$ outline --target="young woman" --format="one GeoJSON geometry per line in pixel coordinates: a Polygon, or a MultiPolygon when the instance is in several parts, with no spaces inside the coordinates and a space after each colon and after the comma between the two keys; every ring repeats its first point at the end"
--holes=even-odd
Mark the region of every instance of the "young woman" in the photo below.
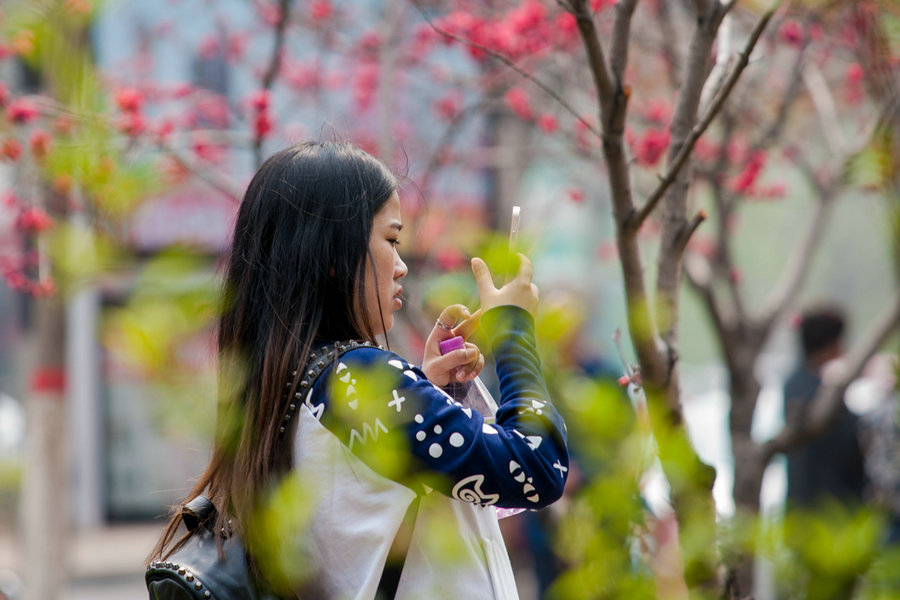
{"type": "MultiPolygon", "coordinates": [[[[403,225],[396,179],[382,163],[350,144],[305,143],[283,150],[267,160],[251,181],[238,215],[224,286],[222,313],[218,331],[220,374],[219,432],[210,464],[188,497],[205,493],[219,509],[217,528],[240,532],[254,560],[255,571],[268,584],[301,598],[372,599],[383,589],[389,553],[399,554],[395,598],[516,598],[515,583],[498,525],[497,507],[539,509],[561,497],[568,467],[564,424],[549,399],[536,350],[533,317],[539,301],[530,263],[523,255],[516,278],[497,290],[484,261],[471,261],[481,300],[481,324],[490,342],[500,383],[499,409],[492,420],[452,400],[441,387],[475,378],[485,361],[473,343],[441,356],[438,343],[453,336],[452,326],[470,314],[462,305],[445,308],[428,339],[421,368],[378,346],[377,338],[386,335],[403,303],[401,280],[408,271],[397,251],[403,225]],[[292,514],[265,519],[274,506],[292,514]]],[[[180,516],[175,517],[154,552],[161,559],[171,552],[180,516]]]]}

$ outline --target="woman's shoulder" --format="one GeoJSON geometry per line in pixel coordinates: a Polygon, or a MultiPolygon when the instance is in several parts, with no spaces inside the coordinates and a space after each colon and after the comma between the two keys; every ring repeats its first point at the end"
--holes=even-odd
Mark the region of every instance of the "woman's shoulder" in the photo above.
{"type": "Polygon", "coordinates": [[[341,373],[349,369],[385,370],[389,372],[406,374],[410,379],[415,380],[423,377],[419,367],[398,353],[371,342],[347,341],[349,342],[335,342],[323,345],[317,352],[323,355],[328,366],[325,370],[341,373]]]}

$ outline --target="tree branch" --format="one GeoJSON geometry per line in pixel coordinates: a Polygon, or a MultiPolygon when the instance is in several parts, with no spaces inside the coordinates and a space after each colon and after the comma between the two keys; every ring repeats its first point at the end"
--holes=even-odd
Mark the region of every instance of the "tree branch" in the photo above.
{"type": "Polygon", "coordinates": [[[632,18],[637,4],[637,0],[622,0],[615,5],[615,18],[613,26],[613,34],[610,55],[610,65],[612,74],[621,84],[624,80],[628,56],[628,50],[632,18]]]}
{"type": "Polygon", "coordinates": [[[601,106],[601,113],[604,107],[612,103],[615,89],[597,33],[592,13],[586,0],[572,0],[572,13],[575,17],[586,51],[592,76],[601,106]]]}
{"type": "Polygon", "coordinates": [[[775,7],[772,7],[758,20],[751,34],[729,76],[704,115],[693,128],[677,154],[671,162],[665,175],[661,177],[660,183],[637,214],[635,214],[630,227],[639,228],[651,213],[669,188],[675,181],[679,173],[686,163],[698,139],[709,126],[726,101],[743,71],[749,63],[750,55],[765,28],[775,13],[775,7]]]}
{"type": "MultiPolygon", "coordinates": [[[[286,30],[289,19],[291,0],[280,0],[279,7],[279,19],[275,25],[273,49],[269,59],[268,66],[261,81],[261,88],[267,91],[271,89],[280,70],[283,57],[283,52],[286,30]]],[[[263,140],[261,135],[258,132],[253,141],[253,151],[257,167],[262,163],[262,146],[263,140]]]]}
{"type": "Polygon", "coordinates": [[[900,288],[898,288],[863,337],[842,361],[834,373],[825,377],[820,388],[811,403],[805,419],[786,424],[779,434],[762,445],[760,454],[765,464],[776,453],[785,452],[826,431],[837,414],[845,392],[850,383],[859,375],[866,363],[879,349],[900,324],[900,288]]]}
{"type": "Polygon", "coordinates": [[[415,4],[426,23],[437,33],[447,38],[476,49],[498,60],[524,78],[530,81],[559,104],[563,109],[584,125],[586,129],[599,138],[603,138],[601,132],[591,123],[587,120],[566,100],[550,86],[539,79],[510,59],[495,50],[442,29],[437,26],[427,15],[419,0],[414,0],[415,4]]]}
{"type": "Polygon", "coordinates": [[[760,324],[764,331],[769,331],[775,322],[788,307],[808,275],[809,268],[815,249],[820,242],[830,209],[833,204],[834,187],[824,187],[815,182],[815,175],[808,166],[804,168],[817,189],[819,200],[814,214],[807,223],[804,231],[788,259],[778,281],[765,301],[759,318],[760,324]]]}
{"type": "Polygon", "coordinates": [[[668,62],[667,74],[671,86],[674,90],[678,88],[678,77],[677,75],[680,71],[680,58],[673,42],[676,38],[675,31],[672,26],[670,8],[670,3],[666,2],[659,2],[657,8],[657,12],[661,35],[661,49],[668,62]]]}
{"type": "Polygon", "coordinates": [[[687,253],[684,259],[685,274],[688,282],[699,295],[707,307],[713,326],[717,333],[717,338],[720,342],[727,360],[731,363],[730,356],[733,345],[730,341],[735,327],[735,317],[733,313],[727,310],[724,304],[715,293],[713,285],[713,275],[711,266],[708,260],[701,255],[694,253],[687,253]]]}
{"type": "Polygon", "coordinates": [[[243,188],[223,172],[209,166],[185,152],[178,150],[170,144],[160,143],[159,148],[165,153],[169,155],[180,165],[216,189],[222,192],[228,197],[238,203],[241,202],[244,192],[243,188]]]}
{"type": "Polygon", "coordinates": [[[833,154],[838,155],[845,155],[848,143],[840,128],[841,123],[833,97],[821,71],[814,63],[807,63],[802,72],[802,78],[808,89],[814,106],[822,124],[822,132],[833,154]]]}

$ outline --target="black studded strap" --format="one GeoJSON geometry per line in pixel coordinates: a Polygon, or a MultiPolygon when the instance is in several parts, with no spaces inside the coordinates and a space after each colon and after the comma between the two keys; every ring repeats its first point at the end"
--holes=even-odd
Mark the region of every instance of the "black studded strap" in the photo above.
{"type": "Polygon", "coordinates": [[[369,341],[347,340],[327,344],[317,349],[311,353],[303,370],[297,370],[292,373],[292,380],[287,383],[287,396],[293,395],[279,429],[279,436],[284,436],[298,406],[303,402],[305,397],[323,371],[343,354],[351,350],[361,347],[382,347],[369,341]]]}

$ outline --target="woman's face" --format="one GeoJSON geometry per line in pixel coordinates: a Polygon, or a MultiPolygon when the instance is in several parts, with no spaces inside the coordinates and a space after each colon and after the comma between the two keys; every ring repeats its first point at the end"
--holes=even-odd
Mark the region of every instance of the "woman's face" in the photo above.
{"type": "Polygon", "coordinates": [[[367,261],[365,276],[366,291],[365,298],[365,307],[368,320],[376,334],[387,332],[393,327],[393,312],[402,308],[401,292],[403,287],[397,281],[406,275],[408,270],[398,254],[399,234],[402,227],[399,195],[395,191],[375,214],[369,244],[371,259],[367,261]]]}

